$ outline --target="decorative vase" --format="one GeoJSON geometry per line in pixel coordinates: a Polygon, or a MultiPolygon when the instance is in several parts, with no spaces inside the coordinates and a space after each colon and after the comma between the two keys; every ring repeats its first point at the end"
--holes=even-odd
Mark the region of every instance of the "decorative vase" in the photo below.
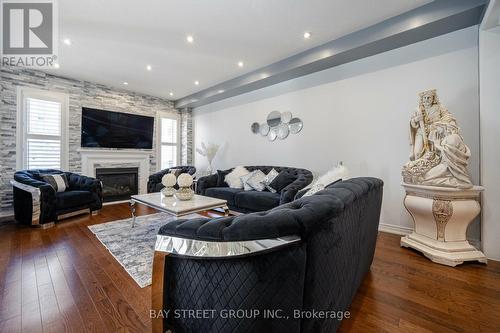
{"type": "Polygon", "coordinates": [[[185,201],[188,200],[192,199],[194,195],[194,191],[189,187],[180,187],[175,193],[175,197],[179,200],[185,201]]]}
{"type": "Polygon", "coordinates": [[[174,187],[173,187],[176,183],[176,178],[174,174],[167,174],[162,177],[162,184],[165,186],[161,191],[162,194],[167,197],[171,197],[174,195],[176,191],[174,187]]]}
{"type": "Polygon", "coordinates": [[[175,193],[175,197],[180,200],[188,200],[192,199],[194,195],[194,191],[191,188],[191,187],[193,183],[193,178],[190,174],[185,173],[180,175],[177,179],[177,183],[179,186],[179,190],[175,193]]]}

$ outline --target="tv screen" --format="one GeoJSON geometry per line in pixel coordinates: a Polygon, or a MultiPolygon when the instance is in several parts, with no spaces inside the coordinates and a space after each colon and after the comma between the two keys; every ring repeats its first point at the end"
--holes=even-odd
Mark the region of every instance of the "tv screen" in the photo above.
{"type": "Polygon", "coordinates": [[[81,146],[88,148],[122,148],[145,149],[152,149],[154,118],[146,116],[136,115],[118,112],[114,112],[83,107],[82,110],[81,146]]]}

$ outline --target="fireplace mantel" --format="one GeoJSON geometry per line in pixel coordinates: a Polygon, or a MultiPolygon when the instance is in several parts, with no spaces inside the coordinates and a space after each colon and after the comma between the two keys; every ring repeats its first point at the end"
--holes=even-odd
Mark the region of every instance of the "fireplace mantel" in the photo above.
{"type": "Polygon", "coordinates": [[[94,177],[96,176],[96,167],[110,167],[129,166],[135,164],[139,169],[139,193],[143,194],[147,192],[147,181],[150,171],[150,159],[153,152],[152,150],[132,150],[92,149],[80,149],[82,165],[82,174],[87,176],[94,177]]]}

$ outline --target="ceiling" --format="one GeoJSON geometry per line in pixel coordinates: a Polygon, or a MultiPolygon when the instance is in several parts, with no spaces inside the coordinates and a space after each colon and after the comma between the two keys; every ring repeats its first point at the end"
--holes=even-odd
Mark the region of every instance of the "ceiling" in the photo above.
{"type": "Polygon", "coordinates": [[[59,2],[60,37],[59,52],[59,68],[46,71],[57,75],[86,80],[169,99],[178,99],[295,54],[431,2],[431,0],[215,0],[208,1],[196,0],[65,0],[59,2]],[[303,39],[304,31],[311,31],[311,39],[303,39]],[[193,35],[193,44],[186,41],[187,35],[193,35]],[[71,39],[71,46],[63,43],[64,38],[71,39]],[[245,62],[243,67],[238,66],[239,61],[245,62]],[[147,65],[152,67],[151,72],[146,69],[147,65]]]}

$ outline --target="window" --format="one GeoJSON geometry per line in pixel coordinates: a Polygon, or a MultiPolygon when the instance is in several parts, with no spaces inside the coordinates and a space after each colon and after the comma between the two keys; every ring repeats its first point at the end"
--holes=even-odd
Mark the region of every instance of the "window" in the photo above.
{"type": "Polygon", "coordinates": [[[66,156],[66,136],[65,134],[67,126],[63,126],[66,122],[67,104],[65,95],[43,91],[38,91],[25,89],[21,89],[19,93],[18,106],[18,168],[27,169],[48,168],[63,169],[67,169],[66,156]]]}
{"type": "Polygon", "coordinates": [[[160,170],[173,167],[178,165],[179,159],[179,155],[180,151],[179,146],[180,141],[179,138],[179,121],[178,117],[159,114],[158,120],[159,126],[159,162],[160,160],[159,167],[160,170]]]}

